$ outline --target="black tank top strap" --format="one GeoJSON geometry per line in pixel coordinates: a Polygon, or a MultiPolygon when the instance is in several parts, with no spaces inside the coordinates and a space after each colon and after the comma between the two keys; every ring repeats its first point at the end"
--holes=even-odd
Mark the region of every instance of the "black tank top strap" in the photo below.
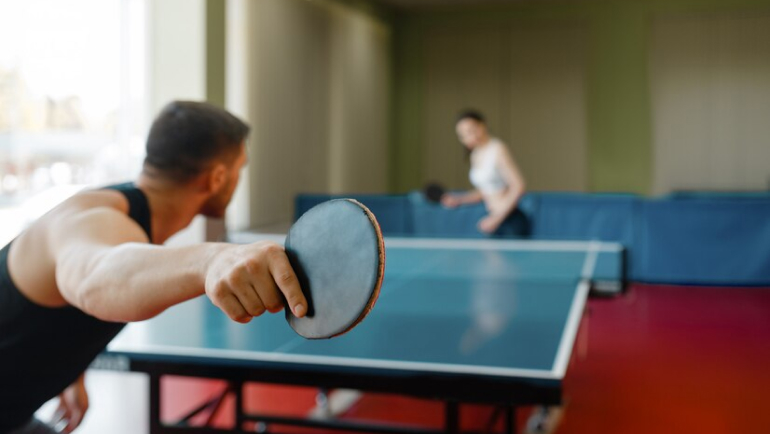
{"type": "Polygon", "coordinates": [[[149,206],[149,202],[145,194],[131,182],[126,183],[110,185],[103,188],[121,192],[125,196],[129,203],[129,217],[138,223],[144,230],[150,240],[152,240],[151,221],[151,211],[149,206]]]}

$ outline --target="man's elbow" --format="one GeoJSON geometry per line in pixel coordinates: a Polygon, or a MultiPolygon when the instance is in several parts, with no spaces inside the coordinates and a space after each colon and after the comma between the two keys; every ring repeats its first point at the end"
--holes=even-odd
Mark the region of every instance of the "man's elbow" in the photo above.
{"type": "Polygon", "coordinates": [[[66,273],[57,273],[56,278],[56,282],[59,292],[64,300],[70,305],[82,311],[86,312],[85,304],[90,302],[91,295],[88,292],[88,286],[82,281],[77,281],[66,273]]]}
{"type": "Polygon", "coordinates": [[[102,287],[94,284],[86,279],[69,292],[70,296],[65,296],[68,302],[76,308],[89,315],[103,321],[124,323],[140,321],[148,319],[156,315],[158,313],[148,313],[137,307],[127,303],[124,303],[114,297],[114,294],[102,287]]]}
{"type": "Polygon", "coordinates": [[[74,307],[91,316],[104,321],[114,321],[113,315],[105,308],[104,295],[100,290],[85,279],[86,280],[71,285],[62,287],[61,292],[65,299],[74,307]]]}

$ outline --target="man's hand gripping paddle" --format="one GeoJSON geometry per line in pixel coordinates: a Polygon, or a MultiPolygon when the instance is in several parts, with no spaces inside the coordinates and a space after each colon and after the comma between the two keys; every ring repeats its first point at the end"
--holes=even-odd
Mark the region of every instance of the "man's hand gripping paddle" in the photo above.
{"type": "Polygon", "coordinates": [[[290,229],[285,240],[285,251],[298,278],[303,292],[308,302],[307,314],[301,318],[296,317],[286,308],[286,320],[299,335],[309,339],[331,338],[345,333],[361,322],[373,307],[379,295],[385,269],[385,249],[382,234],[374,215],[363,204],[351,199],[338,199],[322,203],[310,209],[298,219],[290,229]]]}

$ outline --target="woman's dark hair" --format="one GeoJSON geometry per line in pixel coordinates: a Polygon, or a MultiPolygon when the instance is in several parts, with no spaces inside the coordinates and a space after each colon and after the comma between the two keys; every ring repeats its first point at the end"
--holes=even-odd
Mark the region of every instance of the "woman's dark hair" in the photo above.
{"type": "MultiPolygon", "coordinates": [[[[483,115],[479,111],[472,109],[466,109],[458,113],[455,123],[456,124],[465,119],[470,119],[474,120],[479,123],[486,125],[486,121],[483,115]]],[[[464,155],[466,162],[470,163],[470,158],[471,152],[469,149],[463,148],[464,155]]]]}
{"type": "Polygon", "coordinates": [[[179,182],[189,181],[208,167],[213,160],[220,158],[233,158],[240,149],[241,144],[249,133],[249,126],[239,119],[223,109],[208,103],[185,101],[174,101],[165,106],[152,124],[146,144],[146,156],[144,162],[144,172],[151,176],[156,176],[179,182]]]}
{"type": "Polygon", "coordinates": [[[457,115],[455,124],[465,119],[471,119],[483,124],[486,124],[485,118],[479,111],[471,109],[467,109],[462,111],[457,115]]]}

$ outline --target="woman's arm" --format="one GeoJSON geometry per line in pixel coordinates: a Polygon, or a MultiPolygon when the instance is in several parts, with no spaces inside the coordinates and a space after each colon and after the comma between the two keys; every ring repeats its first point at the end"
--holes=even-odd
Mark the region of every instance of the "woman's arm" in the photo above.
{"type": "Polygon", "coordinates": [[[483,232],[490,233],[494,232],[499,226],[515,209],[526,188],[524,178],[521,172],[510,153],[505,145],[500,144],[498,151],[498,157],[496,161],[496,167],[504,179],[508,187],[505,191],[500,203],[495,206],[490,214],[479,222],[479,227],[483,232]]]}
{"type": "Polygon", "coordinates": [[[478,190],[474,189],[463,193],[447,193],[442,196],[441,201],[442,205],[447,207],[452,208],[463,205],[479,203],[483,200],[482,194],[478,190]]]}

